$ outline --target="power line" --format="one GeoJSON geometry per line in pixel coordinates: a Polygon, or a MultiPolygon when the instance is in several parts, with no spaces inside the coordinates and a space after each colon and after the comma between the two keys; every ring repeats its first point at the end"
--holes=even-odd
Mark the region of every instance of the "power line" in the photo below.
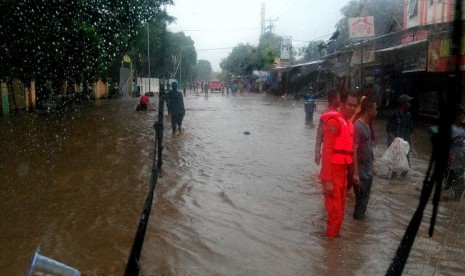
{"type": "Polygon", "coordinates": [[[171,29],[168,31],[175,32],[217,32],[236,31],[256,31],[260,29],[258,28],[244,28],[226,29],[198,29],[192,28],[194,29],[189,29],[185,28],[187,29],[171,29]]]}

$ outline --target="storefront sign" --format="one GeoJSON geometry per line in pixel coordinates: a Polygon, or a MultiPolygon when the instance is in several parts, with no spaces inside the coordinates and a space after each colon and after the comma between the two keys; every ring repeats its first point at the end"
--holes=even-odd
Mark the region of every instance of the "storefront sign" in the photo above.
{"type": "Polygon", "coordinates": [[[421,41],[427,39],[430,33],[430,31],[428,30],[416,30],[418,31],[407,32],[403,34],[401,40],[401,44],[405,44],[410,43],[416,41],[421,41]]]}
{"type": "Polygon", "coordinates": [[[425,71],[427,66],[427,60],[426,53],[422,51],[421,50],[421,54],[417,55],[406,56],[404,59],[402,72],[405,73],[414,72],[425,71]]]}
{"type": "Polygon", "coordinates": [[[280,56],[281,60],[290,60],[291,54],[292,42],[292,38],[290,37],[283,37],[281,44],[281,52],[280,56]]]}
{"type": "Polygon", "coordinates": [[[352,39],[360,39],[373,37],[375,36],[374,25],[374,17],[372,16],[366,16],[368,17],[349,18],[348,22],[349,28],[349,37],[352,39]]]}
{"type": "MultiPolygon", "coordinates": [[[[458,58],[453,58],[451,53],[452,39],[436,39],[429,42],[428,55],[428,61],[427,72],[446,72],[455,70],[455,66],[458,58]]],[[[462,71],[465,71],[465,36],[462,39],[462,48],[460,52],[460,67],[462,71]]]]}
{"type": "Polygon", "coordinates": [[[370,63],[374,61],[375,57],[374,51],[373,48],[367,48],[369,49],[364,48],[363,51],[363,57],[362,61],[360,58],[361,54],[361,51],[359,50],[354,50],[352,57],[351,62],[352,65],[357,64],[366,63],[370,63]]]}

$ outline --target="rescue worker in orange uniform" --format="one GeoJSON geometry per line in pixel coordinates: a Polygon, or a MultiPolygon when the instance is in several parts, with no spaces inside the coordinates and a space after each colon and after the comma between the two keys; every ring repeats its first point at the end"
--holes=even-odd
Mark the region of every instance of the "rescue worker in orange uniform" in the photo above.
{"type": "MultiPolygon", "coordinates": [[[[324,123],[324,122],[321,117],[324,113],[320,115],[320,116],[315,145],[315,163],[320,166],[321,154],[321,147],[323,143],[324,138],[323,133],[324,127],[323,129],[324,123]]],[[[328,107],[327,112],[330,111],[338,112],[338,110],[340,103],[340,95],[338,90],[329,90],[328,93],[328,107]]]]}
{"type": "Polygon", "coordinates": [[[334,238],[339,236],[339,232],[342,225],[344,214],[345,201],[347,190],[347,170],[352,162],[353,152],[353,126],[350,120],[354,113],[358,105],[359,100],[357,95],[352,92],[348,92],[341,97],[341,104],[339,112],[331,111],[322,114],[322,119],[324,122],[324,139],[322,151],[322,166],[319,177],[322,183],[325,205],[328,215],[326,236],[334,238]]]}

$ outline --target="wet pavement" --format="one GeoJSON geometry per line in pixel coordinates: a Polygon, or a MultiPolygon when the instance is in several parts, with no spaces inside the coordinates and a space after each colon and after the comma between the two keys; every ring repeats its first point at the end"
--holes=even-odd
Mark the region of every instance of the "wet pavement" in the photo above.
{"type": "MultiPolygon", "coordinates": [[[[375,164],[378,174],[374,181],[366,218],[360,222],[352,219],[354,196],[349,191],[345,218],[340,239],[330,240],[324,237],[326,217],[320,185],[317,179],[319,168],[313,163],[316,128],[305,127],[303,103],[254,94],[231,96],[211,95],[207,98],[189,93],[185,99],[187,111],[184,123],[185,135],[171,138],[169,120],[165,120],[166,135],[162,176],[158,183],[141,259],[141,275],[377,275],[385,273],[417,205],[430,151],[427,124],[420,125],[413,138],[418,155],[412,158],[412,169],[405,179],[386,180],[386,167],[380,159],[386,147],[383,139],[385,122],[381,117],[374,128],[380,140],[375,149],[375,164]]],[[[134,112],[137,99],[125,99],[98,101],[64,113],[47,116],[24,114],[0,118],[0,180],[0,275],[25,275],[34,250],[39,247],[42,254],[77,268],[85,275],[123,275],[150,181],[154,139],[153,125],[158,112],[134,112]]],[[[427,237],[432,205],[428,207],[403,275],[461,275],[465,273],[464,200],[459,203],[441,202],[434,237],[427,237]]],[[[325,107],[319,103],[314,122],[325,107]]]]}

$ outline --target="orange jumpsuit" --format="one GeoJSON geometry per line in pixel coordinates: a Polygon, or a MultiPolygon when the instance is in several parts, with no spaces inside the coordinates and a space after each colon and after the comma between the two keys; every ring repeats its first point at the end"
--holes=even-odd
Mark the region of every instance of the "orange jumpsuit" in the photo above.
{"type": "Polygon", "coordinates": [[[324,140],[322,152],[322,167],[320,173],[320,180],[323,182],[331,182],[334,190],[332,196],[325,196],[325,206],[328,213],[327,227],[326,236],[331,237],[337,237],[343,221],[346,195],[347,191],[347,168],[352,162],[353,134],[353,127],[350,121],[343,120],[341,114],[328,113],[321,115],[325,122],[324,127],[324,140]]]}

